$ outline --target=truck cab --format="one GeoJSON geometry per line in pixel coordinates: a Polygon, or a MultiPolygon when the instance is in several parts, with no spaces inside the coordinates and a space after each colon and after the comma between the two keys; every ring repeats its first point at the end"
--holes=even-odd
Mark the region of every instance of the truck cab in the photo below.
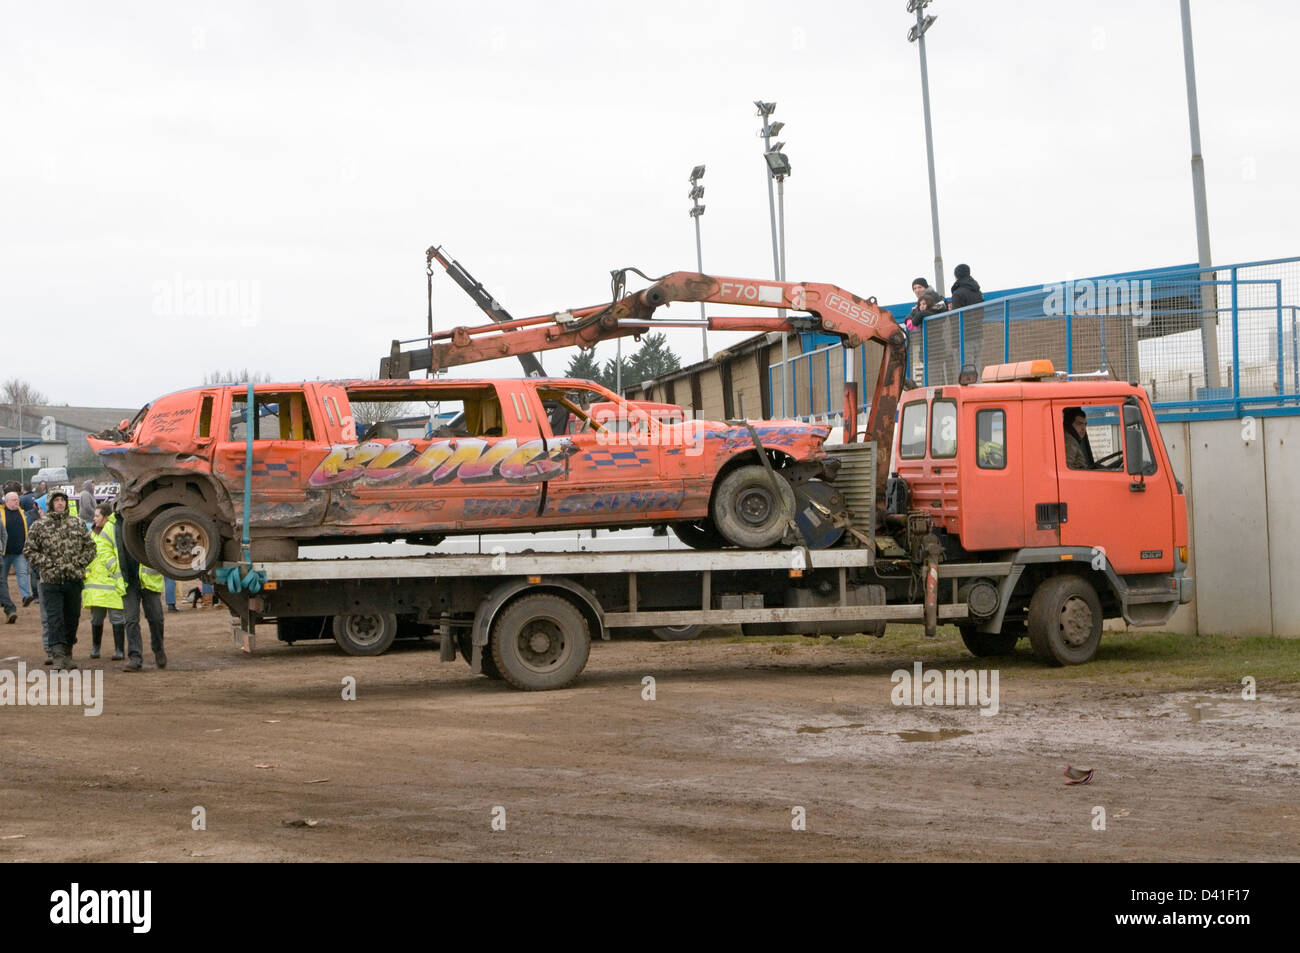
{"type": "Polygon", "coordinates": [[[997,612],[967,627],[974,641],[1028,625],[1030,638],[1061,663],[1095,647],[1102,618],[1121,618],[1133,625],[1160,625],[1193,596],[1193,581],[1186,574],[1188,556],[1186,499],[1169,461],[1150,402],[1140,386],[1112,380],[1067,380],[1057,376],[1050,360],[986,367],[981,382],[911,390],[900,399],[894,456],[896,473],[910,490],[909,514],[925,514],[946,559],[1007,564],[1013,570],[1001,578],[997,612]],[[1071,579],[1052,586],[1079,590],[1057,610],[1071,618],[1039,618],[1036,623],[1054,630],[1035,633],[1031,602],[1048,579],[1063,575],[1071,579]],[[1079,582],[1096,596],[1082,595],[1079,582]]]}

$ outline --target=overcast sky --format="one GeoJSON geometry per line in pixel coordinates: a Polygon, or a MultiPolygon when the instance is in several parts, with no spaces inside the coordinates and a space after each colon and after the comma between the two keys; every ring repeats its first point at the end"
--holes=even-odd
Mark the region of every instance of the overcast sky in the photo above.
{"type": "MultiPolygon", "coordinates": [[[[682,3],[135,3],[35,4],[4,1],[0,49],[0,313],[4,377],[25,377],[58,403],[134,407],[219,369],[248,367],[282,380],[374,375],[391,339],[424,333],[426,246],[443,244],[518,317],[603,302],[613,267],[635,266],[652,275],[696,267],[687,174],[705,163],[704,270],[765,278],[773,270],[764,166],[753,99],[775,100],[793,170],[786,189],[788,278],[833,283],[889,303],[907,298],[911,278],[933,272],[918,59],[904,0],[682,3]],[[193,284],[240,290],[236,301],[193,300],[193,284]]],[[[942,242],[947,271],[963,260],[986,289],[1196,261],[1179,5],[1176,0],[1049,2],[935,0],[928,44],[942,242]]],[[[1192,10],[1213,251],[1216,264],[1295,254],[1300,205],[1295,59],[1300,10],[1296,4],[1193,0],[1192,10]]],[[[434,303],[436,327],[482,322],[469,300],[439,269],[434,303]]],[[[698,330],[670,333],[685,364],[700,359],[698,330]]],[[[462,368],[461,375],[517,375],[515,363],[462,368]]],[[[559,374],[571,351],[542,357],[559,374]]],[[[714,348],[740,338],[712,334],[714,348]]]]}

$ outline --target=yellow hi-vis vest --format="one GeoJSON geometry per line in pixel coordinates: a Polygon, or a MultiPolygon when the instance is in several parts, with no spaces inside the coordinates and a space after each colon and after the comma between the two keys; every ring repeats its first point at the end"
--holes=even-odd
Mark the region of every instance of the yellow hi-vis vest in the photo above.
{"type": "Polygon", "coordinates": [[[119,567],[115,539],[115,513],[97,535],[93,533],[96,549],[96,557],[87,569],[83,590],[83,608],[97,607],[122,609],[127,585],[119,567]]]}
{"type": "Polygon", "coordinates": [[[164,580],[162,574],[157,572],[146,566],[140,565],[138,573],[142,589],[154,592],[162,592],[164,585],[164,580]]]}

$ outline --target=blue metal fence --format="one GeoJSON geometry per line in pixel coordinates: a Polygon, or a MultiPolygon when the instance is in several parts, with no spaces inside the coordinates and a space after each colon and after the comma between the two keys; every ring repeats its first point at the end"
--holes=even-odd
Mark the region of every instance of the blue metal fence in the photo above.
{"type": "MultiPolygon", "coordinates": [[[[1300,256],[1200,269],[1196,267],[1057,282],[927,318],[909,340],[910,377],[923,385],[955,384],[962,365],[982,366],[1049,357],[1060,371],[1074,376],[1101,372],[1145,387],[1161,420],[1208,419],[1300,413],[1300,256]]],[[[827,421],[840,411],[845,355],[837,342],[790,359],[792,386],[785,416],[827,421]]],[[[773,417],[781,414],[782,367],[779,362],[768,368],[773,417]]],[[[858,349],[856,379],[864,383],[863,399],[871,397],[865,349],[858,349]]]]}

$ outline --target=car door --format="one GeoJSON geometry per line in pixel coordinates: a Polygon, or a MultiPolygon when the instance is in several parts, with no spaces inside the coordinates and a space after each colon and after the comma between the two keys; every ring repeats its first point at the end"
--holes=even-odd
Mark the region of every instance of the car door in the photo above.
{"type": "Polygon", "coordinates": [[[224,419],[213,421],[216,444],[213,452],[217,477],[226,485],[236,510],[236,520],[242,520],[248,433],[252,433],[252,457],[251,484],[255,505],[250,514],[250,526],[284,528],[317,526],[323,521],[328,495],[310,490],[308,476],[330,448],[327,442],[316,435],[322,432],[320,421],[315,419],[302,386],[259,386],[255,388],[253,413],[249,412],[246,389],[230,388],[223,404],[224,419]]]}
{"type": "Polygon", "coordinates": [[[531,385],[544,415],[543,428],[548,442],[553,442],[552,457],[561,452],[567,463],[564,471],[547,482],[542,518],[550,525],[615,525],[623,521],[641,523],[678,518],[685,498],[680,475],[665,470],[662,442],[655,437],[658,431],[650,421],[625,425],[586,412],[588,407],[610,401],[612,396],[579,383],[548,382],[531,385]]]}

